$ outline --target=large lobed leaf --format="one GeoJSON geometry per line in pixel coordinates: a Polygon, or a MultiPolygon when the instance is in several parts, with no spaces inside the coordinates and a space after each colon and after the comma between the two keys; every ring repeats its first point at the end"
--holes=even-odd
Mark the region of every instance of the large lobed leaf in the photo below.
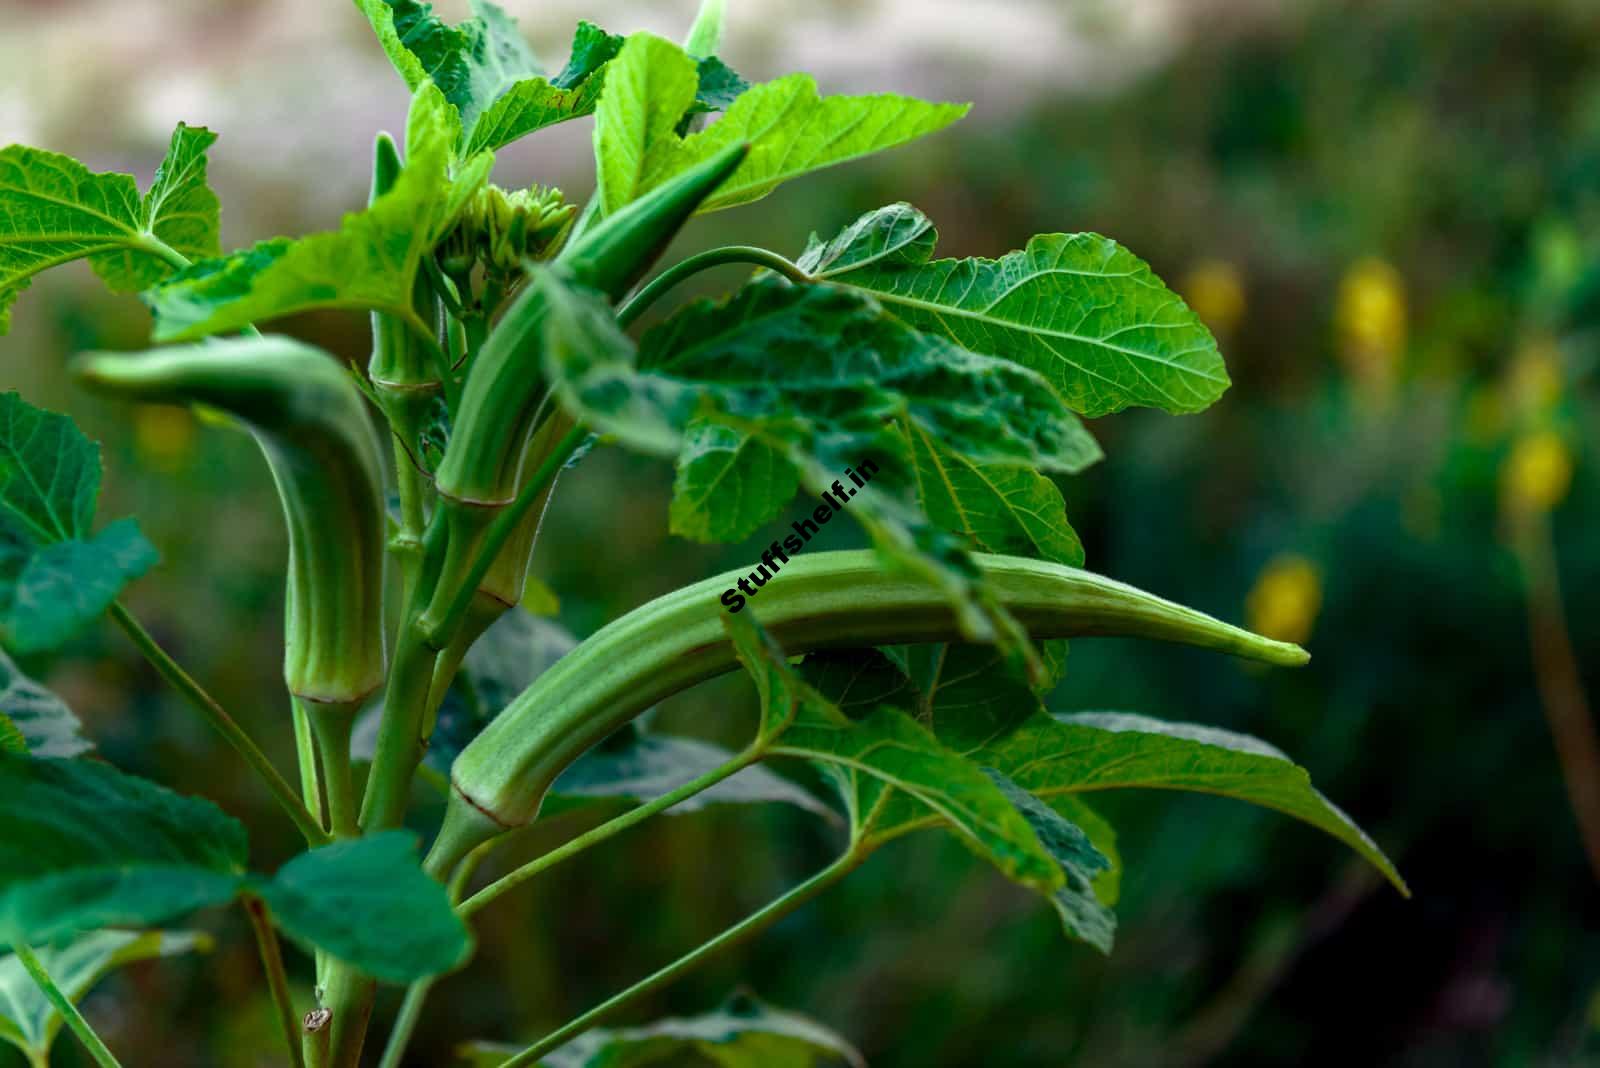
{"type": "Polygon", "coordinates": [[[1403,893],[1409,893],[1402,878],[1378,846],[1340,809],[1313,787],[1307,772],[1274,747],[1247,735],[1199,725],[1168,722],[1126,713],[1051,714],[1037,711],[972,755],[1013,776],[1020,785],[1042,797],[1124,788],[1176,789],[1220,795],[1275,809],[1320,829],[1348,845],[1386,876],[1403,893]]]}
{"type": "Polygon", "coordinates": [[[110,606],[127,583],[147,572],[157,560],[156,554],[132,520],[115,521],[96,534],[91,531],[102,477],[98,447],[86,439],[67,416],[31,407],[14,392],[0,394],[0,643],[22,653],[55,647],[110,606]]]}
{"type": "Polygon", "coordinates": [[[749,143],[750,151],[740,168],[698,209],[705,212],[756,201],[790,178],[893,147],[938,130],[963,117],[969,105],[927,102],[889,94],[821,97],[811,76],[796,74],[747,88],[728,105],[724,116],[705,129],[683,138],[679,125],[695,104],[700,75],[694,60],[677,45],[648,33],[632,34],[608,68],[596,115],[595,146],[600,201],[607,214],[735,143],[749,143]]]}
{"type": "Polygon", "coordinates": [[[1010,359],[1043,375],[1074,410],[1093,417],[1133,405],[1155,406],[1171,412],[1192,412],[1208,407],[1230,384],[1215,340],[1196,314],[1138,258],[1108,238],[1093,234],[1045,234],[999,259],[932,259],[937,233],[929,220],[909,204],[895,204],[864,215],[826,244],[814,238],[798,263],[814,277],[870,291],[892,312],[918,328],[946,336],[974,352],[1010,359]]]}
{"type": "MultiPolygon", "coordinates": [[[[810,759],[854,778],[872,780],[875,799],[899,793],[946,821],[967,843],[1016,881],[1052,893],[1065,883],[1060,868],[1031,825],[981,768],[940,744],[931,732],[899,708],[884,704],[852,717],[806,681],[747,612],[724,617],[739,659],[756,684],[763,710],[759,744],[767,754],[810,759]]],[[[855,824],[869,825],[876,813],[850,805],[855,824]]]]}
{"type": "Polygon", "coordinates": [[[406,161],[391,189],[365,210],[346,215],[339,230],[295,239],[272,239],[222,258],[200,262],[142,294],[156,316],[155,336],[160,340],[190,340],[294,313],[323,308],[375,310],[395,316],[428,337],[432,326],[421,321],[412,305],[414,283],[422,263],[475,190],[485,181],[493,158],[485,152],[473,156],[452,171],[453,150],[461,131],[460,118],[437,86],[427,82],[413,96],[406,137],[406,161]]]}
{"type": "MultiPolygon", "coordinates": [[[[855,1068],[864,1068],[865,1060],[847,1041],[822,1025],[793,1013],[774,1008],[748,995],[737,995],[714,1012],[694,1017],[665,1019],[643,1027],[594,1030],[541,1059],[542,1068],[666,1068],[677,1065],[703,1063],[728,1068],[818,1068],[823,1065],[847,1064],[855,1068]]],[[[465,1062],[475,1068],[494,1068],[515,1056],[518,1048],[474,1041],[461,1050],[465,1062]]]]}
{"type": "MultiPolygon", "coordinates": [[[[41,946],[35,952],[45,971],[70,1001],[77,1002],[107,974],[130,964],[149,959],[210,950],[211,938],[203,933],[186,931],[102,931],[85,934],[59,946],[41,946]]],[[[65,1020],[13,955],[0,955],[0,1038],[46,1064],[51,1046],[65,1020]]]]}
{"type": "MultiPolygon", "coordinates": [[[[993,648],[926,645],[888,650],[838,650],[809,655],[799,669],[803,678],[853,716],[887,704],[929,729],[953,721],[983,725],[1005,720],[1008,709],[1037,700],[1031,687],[1004,671],[993,648]]],[[[1055,885],[1024,884],[1042,893],[1059,915],[1065,932],[1105,952],[1111,948],[1116,922],[1109,906],[1115,902],[1121,870],[1112,829],[1083,803],[1063,805],[1038,799],[992,768],[983,770],[1013,810],[1033,830],[1060,872],[1055,885]]],[[[915,830],[949,826],[947,817],[915,796],[854,774],[834,774],[834,780],[851,815],[853,829],[865,847],[872,850],[915,830]]],[[[952,736],[939,738],[972,769],[984,763],[960,751],[961,732],[946,732],[952,736]]],[[[1044,686],[1059,678],[1060,643],[1050,643],[1051,670],[1044,686]]]]}
{"type": "Polygon", "coordinates": [[[40,270],[85,257],[105,282],[116,292],[133,292],[159,282],[183,261],[215,256],[218,251],[218,202],[206,183],[206,151],[217,136],[206,129],[178,124],[150,190],[141,198],[132,175],[113,173],[96,174],[66,155],[18,145],[0,149],[0,334],[9,327],[9,305],[40,270]]]}
{"type": "Polygon", "coordinates": [[[870,298],[833,287],[792,286],[776,278],[756,280],[725,303],[693,303],[645,335],[636,353],[600,298],[580,292],[547,271],[534,282],[547,290],[547,371],[570,412],[634,448],[679,458],[675,531],[720,536],[732,535],[782,509],[791,481],[821,494],[851,467],[872,463],[878,470],[870,485],[838,490],[890,565],[924,577],[947,593],[969,636],[1023,650],[1026,639],[1001,609],[987,598],[962,541],[929,522],[916,506],[906,443],[897,428],[903,423],[918,427],[975,462],[1073,471],[1098,450],[1082,426],[1039,377],[1007,361],[979,356],[889,319],[870,298]],[[765,484],[746,465],[772,469],[765,484]],[[762,448],[745,448],[739,438],[752,437],[762,448]],[[722,484],[742,492],[717,493],[722,484]]]}

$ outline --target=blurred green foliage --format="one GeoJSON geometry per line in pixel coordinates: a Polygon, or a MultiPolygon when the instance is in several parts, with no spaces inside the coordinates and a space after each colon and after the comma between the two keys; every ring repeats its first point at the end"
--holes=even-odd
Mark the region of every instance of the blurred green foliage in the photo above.
{"type": "MultiPolygon", "coordinates": [[[[1237,804],[1164,795],[1106,797],[1127,861],[1118,949],[1109,961],[1061,941],[1046,907],[989,875],[953,842],[930,836],[899,844],[830,896],[656,1000],[650,1014],[704,1012],[738,984],[812,1013],[856,1041],[878,1068],[1326,1064],[1463,1065],[1577,1064],[1600,1058],[1600,900],[1565,793],[1529,645],[1528,517],[1554,550],[1576,662],[1600,692],[1600,484],[1595,461],[1600,410],[1600,17],[1590,3],[1411,0],[1383,4],[1327,1],[1247,30],[1206,34],[1137,85],[1102,96],[1048,100],[1003,125],[975,118],[916,153],[915,166],[848,170],[738,222],[798,252],[797,217],[828,231],[904,190],[940,224],[948,254],[1000,254],[1038,230],[1100,230],[1139,250],[1212,321],[1237,385],[1203,416],[1126,415],[1098,426],[1111,460],[1063,486],[1092,569],[1310,645],[1308,670],[1266,673],[1185,650],[1078,641],[1055,708],[1120,708],[1254,732],[1287,750],[1393,855],[1417,894],[1406,903],[1319,834],[1237,804]]],[[[41,404],[71,408],[108,451],[108,514],[137,513],[167,561],[132,597],[157,632],[287,764],[288,713],[279,682],[281,541],[266,475],[248,443],[172,409],[142,409],[131,423],[64,386],[58,368],[67,352],[142,342],[142,312],[121,301],[29,305],[44,352],[4,376],[41,404]]],[[[776,809],[698,812],[558,869],[485,913],[480,966],[439,986],[428,1016],[491,1038],[524,1036],[581,1010],[824,864],[833,831],[802,814],[776,809]]],[[[750,548],[693,546],[664,534],[670,470],[602,450],[561,481],[568,501],[535,562],[578,634],[665,589],[747,559],[750,548]]],[[[272,1063],[268,1020],[242,920],[228,916],[216,954],[132,968],[88,1000],[89,1013],[135,1064],[247,1066],[272,1063]],[[136,984],[140,1016],[118,1016],[118,988],[136,984]]],[[[72,701],[109,757],[125,768],[208,794],[261,828],[282,826],[233,761],[108,631],[31,670],[72,701]]],[[[666,705],[661,727],[727,742],[742,738],[755,714],[748,684],[727,677],[666,705]]],[[[364,349],[364,323],[329,315],[294,324],[306,337],[353,357],[364,349]]],[[[267,871],[292,851],[284,827],[255,841],[267,871]]],[[[413,1064],[450,1062],[425,1022],[413,1064]]],[[[575,829],[557,818],[519,847],[530,853],[575,829]]]]}

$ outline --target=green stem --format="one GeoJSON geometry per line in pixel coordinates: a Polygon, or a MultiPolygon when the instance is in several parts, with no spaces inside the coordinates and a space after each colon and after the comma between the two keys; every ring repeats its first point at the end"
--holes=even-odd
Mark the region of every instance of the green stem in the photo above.
{"type": "Polygon", "coordinates": [[[332,840],[301,799],[250,737],[200,685],[178,665],[120,602],[114,602],[109,610],[112,617],[156,670],[235,748],[261,779],[309,844],[316,847],[332,840]]]}
{"type": "MultiPolygon", "coordinates": [[[[431,976],[413,982],[407,989],[378,1068],[399,1068],[406,1049],[415,1031],[427,998],[439,977],[431,976]]],[[[458,904],[463,896],[465,888],[478,866],[491,850],[491,846],[487,844],[468,855],[459,865],[450,882],[449,895],[452,904],[458,904]]]]}
{"type": "Polygon", "coordinates": [[[798,283],[813,282],[812,277],[788,259],[772,251],[752,246],[724,246],[693,255],[668,268],[638,291],[617,313],[617,321],[625,328],[664,293],[692,275],[717,266],[735,263],[751,264],[771,269],[798,283]]]}
{"type": "Polygon", "coordinates": [[[299,1027],[290,994],[279,941],[271,923],[267,905],[259,896],[248,895],[243,898],[243,904],[252,924],[271,993],[288,1048],[293,1068],[304,1068],[299,1027]]]}
{"type": "Polygon", "coordinates": [[[501,1068],[536,1065],[541,1058],[606,1020],[636,1001],[671,983],[717,953],[755,937],[841,880],[860,864],[866,854],[852,849],[814,876],[701,946],[568,1023],[509,1060],[502,1062],[501,1068]]]}
{"type": "Polygon", "coordinates": [[[395,828],[402,824],[413,776],[423,751],[423,730],[437,655],[423,640],[412,619],[402,629],[385,694],[384,713],[370,770],[360,821],[365,830],[374,831],[395,828]]]}
{"type": "Polygon", "coordinates": [[[359,831],[350,752],[353,727],[360,703],[319,704],[303,702],[315,734],[322,764],[322,775],[327,801],[328,821],[335,836],[341,839],[359,837],[359,831]]]}
{"type": "Polygon", "coordinates": [[[503,894],[526,882],[547,869],[710,788],[760,760],[761,752],[753,748],[724,764],[653,800],[604,823],[523,865],[480,890],[460,906],[458,912],[468,918],[503,894]]]}
{"type": "Polygon", "coordinates": [[[11,949],[27,972],[101,1068],[121,1068],[119,1062],[89,1025],[72,1001],[54,982],[30,947],[22,941],[16,941],[11,949]]]}
{"type": "Polygon", "coordinates": [[[326,824],[323,814],[321,781],[314,733],[303,702],[291,696],[291,702],[297,761],[300,774],[302,799],[307,809],[325,830],[326,824]]]}

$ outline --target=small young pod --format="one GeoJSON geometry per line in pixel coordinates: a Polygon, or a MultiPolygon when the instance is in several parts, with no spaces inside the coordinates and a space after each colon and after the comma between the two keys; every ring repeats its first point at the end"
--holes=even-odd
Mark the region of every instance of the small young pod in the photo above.
{"type": "MultiPolygon", "coordinates": [[[[718,597],[744,575],[732,571],[651,601],[604,627],[543,674],[462,751],[452,766],[453,787],[445,824],[428,866],[436,874],[451,867],[461,851],[534,819],[551,784],[579,756],[659,700],[738,666],[718,597]]],[[[762,624],[790,655],[828,648],[962,640],[956,617],[940,591],[918,579],[887,574],[873,551],[821,552],[785,562],[781,576],[763,589],[758,608],[762,624]]],[[[1270,640],[1097,574],[1053,563],[1009,556],[976,554],[993,595],[1036,640],[1090,635],[1143,637],[1197,646],[1291,667],[1310,659],[1298,646],[1270,640]]]]}
{"type": "MultiPolygon", "coordinates": [[[[451,439],[436,473],[436,485],[441,496],[471,506],[500,507],[514,498],[527,444],[538,419],[545,390],[542,379],[541,332],[545,312],[543,292],[530,286],[519,295],[478,353],[467,376],[451,439]]],[[[617,300],[640,279],[695,210],[741,163],[749,147],[738,143],[636,200],[570,243],[553,262],[579,284],[599,290],[617,300]]]]}
{"type": "Polygon", "coordinates": [[[289,544],[285,676],[290,692],[310,702],[353,704],[377,688],[386,676],[382,603],[384,540],[384,487],[378,441],[361,394],[346,372],[325,352],[282,336],[228,339],[134,354],[89,353],[75,361],[73,369],[80,381],[105,392],[146,401],[201,404],[227,412],[247,426],[263,450],[278,489],[287,524],[289,544]]]}

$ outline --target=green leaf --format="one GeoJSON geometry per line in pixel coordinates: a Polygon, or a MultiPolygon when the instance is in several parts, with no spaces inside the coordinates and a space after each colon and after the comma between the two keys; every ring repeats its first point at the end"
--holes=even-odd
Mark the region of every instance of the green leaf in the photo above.
{"type": "Polygon", "coordinates": [[[64,541],[39,547],[27,558],[4,545],[5,532],[0,531],[0,641],[22,654],[56,648],[110,607],[128,584],[148,572],[160,558],[131,518],[113,522],[90,539],[64,541]]]}
{"type": "Polygon", "coordinates": [[[95,761],[43,759],[0,755],[0,819],[7,831],[0,839],[0,942],[22,939],[35,944],[109,926],[151,926],[201,907],[230,901],[238,887],[246,856],[245,828],[208,801],[179,795],[95,761]]]}
{"type": "Polygon", "coordinates": [[[94,748],[82,735],[80,721],[59,697],[21,672],[8,656],[0,651],[0,711],[20,733],[26,752],[40,758],[66,758],[79,755],[94,748]]]}
{"type": "Polygon", "coordinates": [[[726,0],[702,0],[684,44],[684,50],[690,55],[698,59],[713,57],[720,51],[725,26],[726,12],[726,0]]]}
{"type": "Polygon", "coordinates": [[[1112,863],[1093,844],[1087,833],[1059,812],[1000,774],[991,770],[990,777],[1029,823],[1060,866],[1066,880],[1066,884],[1049,895],[1068,935],[1086,942],[1105,953],[1111,950],[1116,926],[1115,915],[1096,897],[1095,880],[1112,869],[1112,863]]]}
{"type": "Polygon", "coordinates": [[[0,519],[18,541],[44,544],[84,537],[91,529],[100,487],[101,473],[99,451],[65,415],[31,407],[15,392],[0,393],[0,519]]]}
{"type": "Polygon", "coordinates": [[[675,130],[695,101],[699,83],[698,65],[674,43],[643,31],[629,36],[615,59],[607,65],[604,87],[599,95],[594,135],[598,196],[606,213],[613,213],[658,183],[651,176],[672,174],[685,168],[672,166],[682,147],[675,130]]]}
{"type": "MultiPolygon", "coordinates": [[[[969,540],[974,547],[997,553],[1044,559],[1079,567],[1085,562],[1082,543],[1066,519],[1064,499],[1052,480],[1028,468],[977,463],[952,449],[917,425],[906,424],[919,503],[932,522],[969,540]]],[[[1089,445],[1095,444],[1084,430],[1089,445]]]]}
{"type": "Polygon", "coordinates": [[[538,129],[593,112],[602,80],[594,76],[616,53],[623,40],[584,21],[577,29],[570,61],[557,77],[547,80],[538,61],[513,21],[495,4],[473,0],[474,16],[452,27],[434,15],[430,5],[409,0],[357,0],[396,69],[413,92],[431,78],[461,117],[460,134],[467,154],[498,148],[538,129]]]}
{"type": "Polygon", "coordinates": [[[1308,773],[1272,746],[1251,737],[1211,727],[1165,722],[1147,717],[1121,713],[1049,714],[1037,711],[972,753],[972,757],[1001,771],[1040,798],[1110,789],[1139,788],[1188,790],[1235,798],[1279,811],[1315,826],[1350,846],[1382,872],[1403,894],[1409,891],[1384,853],[1337,807],[1312,786],[1308,773]]]}
{"type": "MultiPolygon", "coordinates": [[[[594,1030],[541,1059],[542,1068],[662,1068],[701,1063],[724,1068],[815,1068],[842,1063],[865,1068],[865,1060],[847,1041],[822,1025],[796,1014],[774,1008],[748,995],[736,995],[714,1012],[690,1018],[669,1018],[639,1028],[594,1030]]],[[[461,1052],[472,1068],[494,1068],[514,1056],[520,1048],[477,1042],[466,1045],[461,1052]]]]}
{"type": "Polygon", "coordinates": [[[407,0],[357,0],[357,5],[368,18],[391,62],[413,92],[430,79],[459,111],[465,127],[470,128],[473,119],[521,79],[543,75],[541,65],[509,16],[495,4],[473,0],[474,17],[452,27],[434,15],[431,4],[407,0]]]}
{"type": "MultiPolygon", "coordinates": [[[[644,731],[631,723],[605,742],[585,753],[558,778],[540,811],[546,817],[605,800],[639,803],[649,802],[731,761],[735,754],[707,742],[644,731]]],[[[684,815],[718,804],[785,803],[822,816],[833,816],[833,811],[802,787],[758,764],[744,770],[668,810],[672,815],[684,815]]]]}
{"type": "MultiPolygon", "coordinates": [[[[838,490],[890,565],[921,575],[946,591],[973,640],[1002,641],[1014,650],[1027,647],[1019,627],[982,594],[981,576],[957,539],[930,524],[915,506],[906,445],[894,428],[904,420],[976,461],[1067,469],[1079,459],[1081,426],[1039,377],[1006,361],[972,355],[939,338],[908,329],[888,317],[870,299],[833,287],[792,286],[775,278],[754,281],[725,303],[696,302],[644,335],[637,355],[602,300],[566,286],[548,272],[537,281],[548,293],[546,368],[565,406],[576,416],[638,449],[664,455],[680,454],[688,426],[714,420],[781,453],[804,486],[820,495],[855,464],[873,473],[872,485],[838,490]]],[[[737,532],[775,505],[771,487],[747,508],[737,499],[707,496],[700,483],[716,468],[693,450],[686,459],[703,464],[679,481],[692,497],[678,509],[683,530],[737,532]],[[727,511],[703,513],[697,500],[727,511]]]]}
{"type": "Polygon", "coordinates": [[[179,124],[149,192],[141,199],[133,176],[115,173],[95,174],[70,157],[16,144],[0,150],[0,334],[9,327],[9,305],[38,272],[75,259],[88,258],[93,268],[115,292],[132,292],[153,284],[171,273],[183,260],[215,256],[218,250],[218,202],[206,184],[206,151],[217,136],[206,129],[179,124]]]}
{"type": "Polygon", "coordinates": [[[469,124],[466,130],[468,152],[497,148],[545,127],[594,113],[603,83],[603,68],[619,51],[624,40],[621,36],[609,34],[590,23],[580,22],[574,37],[571,56],[566,66],[555,78],[529,77],[513,84],[469,124]]]}
{"type": "Polygon", "coordinates": [[[141,295],[155,314],[157,340],[190,340],[294,313],[323,308],[378,310],[395,316],[430,338],[432,326],[422,322],[412,307],[413,286],[423,259],[448,229],[462,205],[487,176],[490,158],[481,154],[467,161],[452,178],[448,168],[461,131],[459,118],[436,86],[425,84],[414,95],[408,121],[406,161],[391,189],[363,211],[346,215],[339,230],[293,240],[275,239],[217,260],[201,262],[141,295]]]}
{"type": "Polygon", "coordinates": [[[675,534],[703,542],[732,542],[743,538],[778,515],[798,491],[798,472],[779,450],[749,434],[713,420],[692,420],[686,427],[677,460],[677,470],[670,510],[670,530],[675,534]]]}
{"type": "Polygon", "coordinates": [[[256,886],[280,927],[293,937],[325,951],[384,981],[404,983],[449,970],[463,961],[472,944],[467,929],[451,905],[444,887],[421,870],[415,836],[405,831],[389,831],[308,851],[285,864],[271,880],[256,886]]]}
{"type": "MultiPolygon", "coordinates": [[[[78,937],[65,945],[36,947],[35,952],[48,974],[71,1001],[76,1002],[107,975],[131,963],[211,949],[211,937],[198,931],[97,931],[78,937]]],[[[0,1038],[44,1062],[64,1020],[13,955],[0,955],[0,1038]]]]}
{"type": "Polygon", "coordinates": [[[642,100],[629,92],[625,112],[634,122],[633,132],[648,131],[648,138],[622,140],[628,155],[611,160],[597,137],[597,160],[602,170],[615,165],[632,183],[601,183],[607,213],[736,143],[748,142],[752,148],[743,164],[698,210],[707,212],[760,200],[786,180],[903,144],[946,127],[966,114],[970,105],[927,102],[890,94],[821,97],[811,76],[798,73],[750,87],[729,104],[721,119],[683,139],[657,122],[640,124],[643,106],[662,115],[676,109],[680,118],[693,100],[685,100],[683,72],[691,61],[678,48],[664,41],[652,46],[656,62],[672,69],[659,84],[657,99],[642,100]]]}
{"type": "Polygon", "coordinates": [[[65,415],[31,407],[16,393],[0,393],[0,642],[21,653],[53,648],[106,609],[128,583],[153,567],[157,555],[132,520],[117,520],[95,535],[91,533],[101,479],[99,451],[65,415]]]}
{"type": "MultiPolygon", "coordinates": [[[[799,757],[835,767],[852,776],[865,776],[920,803],[943,818],[966,842],[1017,882],[1051,892],[1064,885],[1063,873],[1029,824],[978,766],[939,744],[929,731],[900,709],[883,705],[853,719],[811,686],[789,665],[784,654],[746,612],[723,618],[740,660],[755,683],[761,699],[762,723],[758,744],[770,755],[799,757]]],[[[852,812],[854,825],[871,823],[871,815],[852,812]]]]}
{"type": "Polygon", "coordinates": [[[1043,375],[1074,410],[1095,417],[1133,405],[1148,405],[1174,412],[1194,412],[1209,406],[1230,384],[1215,340],[1196,314],[1139,259],[1112,241],[1095,234],[1049,234],[1032,237],[1025,249],[994,260],[977,258],[931,260],[937,234],[926,217],[908,204],[895,204],[862,217],[827,244],[814,240],[798,264],[816,277],[870,291],[893,313],[920,329],[941,333],[974,352],[1010,359],[1043,375]]]}
{"type": "Polygon", "coordinates": [[[1119,898],[1123,867],[1115,829],[1108,821],[1079,797],[1072,794],[1058,794],[1042,800],[1054,811],[1084,831],[1092,845],[1109,863],[1109,867],[1093,875],[1093,886],[1099,902],[1108,907],[1115,906],[1119,898]]]}
{"type": "MultiPolygon", "coordinates": [[[[906,646],[892,650],[842,650],[811,654],[800,667],[800,677],[852,714],[885,702],[917,718],[954,752],[962,752],[959,742],[1006,724],[1038,702],[1032,688],[1009,673],[993,648],[935,645],[906,646]],[[951,723],[963,724],[967,730],[949,730],[951,723]]],[[[1036,834],[1061,870],[1061,884],[1040,889],[1058,912],[1066,933],[1109,953],[1116,922],[1108,907],[1115,902],[1120,872],[1113,830],[1085,805],[1061,805],[1043,802],[991,768],[984,772],[1036,834]]],[[[949,826],[945,817],[916,798],[849,775],[834,776],[853,819],[853,827],[872,849],[915,830],[949,826]]]]}

